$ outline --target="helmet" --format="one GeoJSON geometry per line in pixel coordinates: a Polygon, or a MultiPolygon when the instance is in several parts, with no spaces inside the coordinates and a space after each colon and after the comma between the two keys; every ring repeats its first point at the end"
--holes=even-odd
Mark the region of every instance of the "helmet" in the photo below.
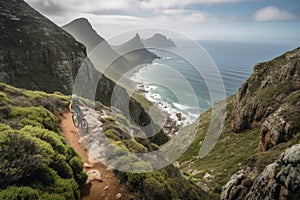
{"type": "Polygon", "coordinates": [[[72,94],[72,98],[75,99],[77,99],[77,95],[76,94],[72,94]]]}

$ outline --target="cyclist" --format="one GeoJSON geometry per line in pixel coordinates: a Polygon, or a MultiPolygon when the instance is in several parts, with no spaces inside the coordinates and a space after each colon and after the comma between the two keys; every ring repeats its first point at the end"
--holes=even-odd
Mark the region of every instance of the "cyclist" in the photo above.
{"type": "Polygon", "coordinates": [[[88,107],[83,103],[81,102],[83,101],[80,101],[76,94],[72,94],[71,109],[80,116],[82,117],[83,115],[83,113],[80,107],[80,105],[85,107],[86,108],[88,107]]]}

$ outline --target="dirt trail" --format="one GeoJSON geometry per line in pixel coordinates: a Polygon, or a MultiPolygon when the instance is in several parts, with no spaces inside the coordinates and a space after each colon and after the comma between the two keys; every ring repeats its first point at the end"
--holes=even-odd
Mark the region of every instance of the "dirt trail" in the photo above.
{"type": "MultiPolygon", "coordinates": [[[[125,186],[120,184],[116,178],[113,172],[106,169],[106,166],[99,162],[95,163],[92,163],[92,167],[83,169],[86,171],[91,170],[98,170],[101,174],[103,182],[92,181],[88,184],[84,185],[81,192],[81,200],[100,200],[102,199],[107,200],[112,200],[116,199],[117,194],[120,193],[121,195],[121,199],[127,199],[127,191],[125,186]]],[[[80,139],[72,120],[72,114],[69,112],[64,114],[61,118],[61,126],[63,134],[66,138],[69,143],[82,158],[83,163],[88,163],[89,159],[88,152],[79,141],[80,139]]]]}

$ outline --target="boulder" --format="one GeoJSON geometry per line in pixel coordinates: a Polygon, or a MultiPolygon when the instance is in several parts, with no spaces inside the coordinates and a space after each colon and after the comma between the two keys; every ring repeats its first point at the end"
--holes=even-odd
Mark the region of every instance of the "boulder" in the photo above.
{"type": "Polygon", "coordinates": [[[285,142],[292,138],[294,134],[295,130],[292,123],[288,121],[284,118],[284,113],[288,113],[287,109],[287,105],[285,108],[280,107],[277,111],[268,117],[266,119],[262,125],[262,127],[260,133],[260,142],[258,147],[258,151],[266,151],[280,143],[285,142]]]}
{"type": "Polygon", "coordinates": [[[254,180],[257,175],[257,171],[255,168],[251,168],[247,166],[244,166],[237,172],[233,175],[224,187],[221,194],[220,199],[223,200],[243,199],[247,193],[251,186],[251,184],[254,180]]]}
{"type": "Polygon", "coordinates": [[[300,144],[297,144],[286,150],[280,155],[279,160],[267,166],[264,170],[258,177],[253,184],[250,190],[245,199],[249,200],[260,199],[268,199],[272,200],[279,199],[300,199],[300,144]]]}
{"type": "Polygon", "coordinates": [[[99,171],[97,170],[89,170],[88,172],[87,170],[88,180],[87,178],[87,183],[89,183],[93,181],[103,182],[103,180],[99,171]]]}
{"type": "Polygon", "coordinates": [[[116,200],[118,200],[122,198],[122,194],[120,193],[119,192],[116,196],[116,200]]]}

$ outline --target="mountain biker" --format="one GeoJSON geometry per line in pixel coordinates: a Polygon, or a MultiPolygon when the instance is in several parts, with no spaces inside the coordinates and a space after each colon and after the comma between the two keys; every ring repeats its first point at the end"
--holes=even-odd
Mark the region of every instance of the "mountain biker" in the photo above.
{"type": "Polygon", "coordinates": [[[78,96],[76,94],[72,94],[71,109],[80,116],[83,116],[83,113],[80,107],[80,105],[85,107],[86,109],[87,107],[87,106],[79,100],[78,96]]]}

